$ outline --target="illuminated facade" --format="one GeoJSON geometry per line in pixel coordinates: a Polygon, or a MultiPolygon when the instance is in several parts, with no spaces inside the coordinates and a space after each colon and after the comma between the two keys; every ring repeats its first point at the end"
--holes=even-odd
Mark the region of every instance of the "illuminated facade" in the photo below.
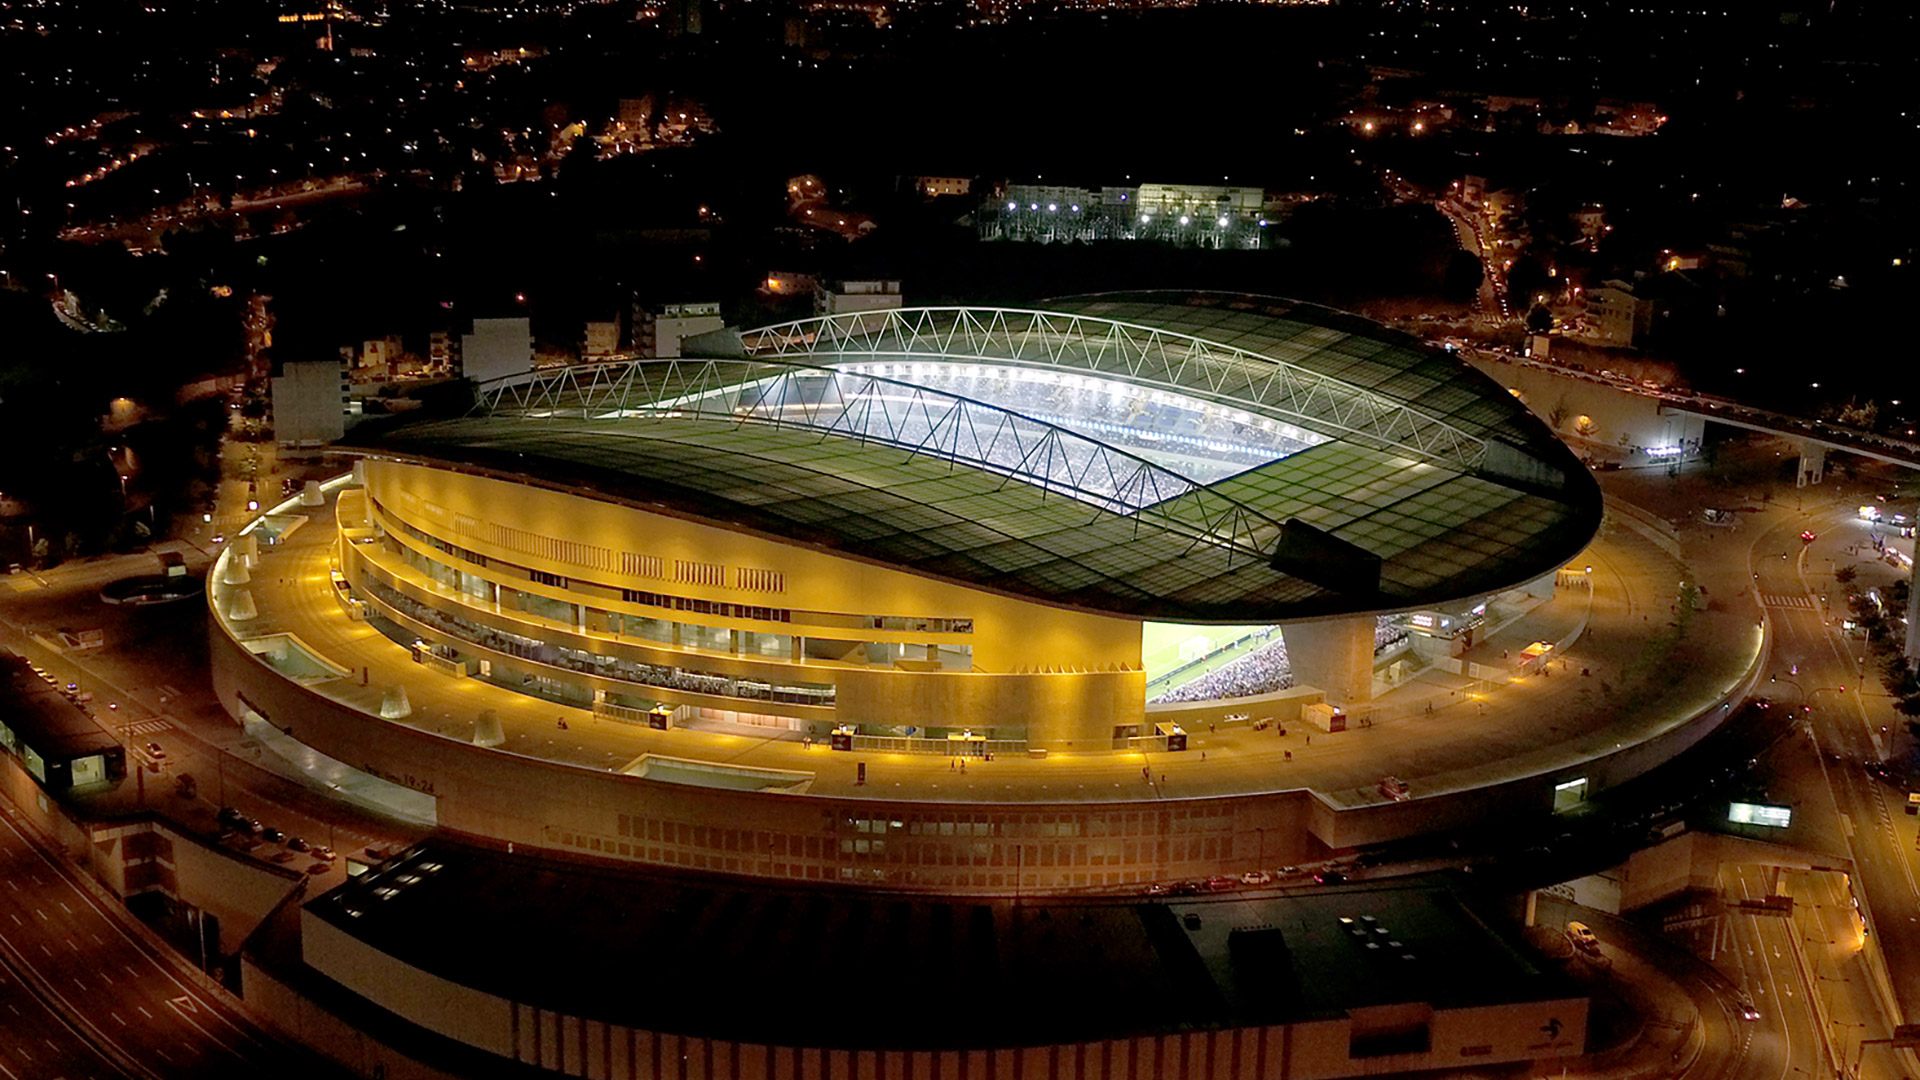
{"type": "Polygon", "coordinates": [[[1276,300],[1228,295],[1079,297],[1036,310],[957,308],[853,312],[702,340],[703,355],[526,373],[482,385],[470,411],[363,429],[356,473],[267,512],[222,555],[211,580],[214,689],[247,730],[391,811],[495,841],[686,870],[953,892],[1104,887],[1239,871],[1547,803],[1555,772],[1404,804],[1369,797],[1350,807],[1271,779],[1284,747],[1268,743],[1214,781],[1175,770],[1176,802],[1135,752],[1176,753],[1178,724],[1246,722],[1246,699],[1148,705],[1141,639],[1146,622],[1283,625],[1299,685],[1252,705],[1284,726],[1313,704],[1363,701],[1371,691],[1378,616],[1453,606],[1548,575],[1595,535],[1600,506],[1593,480],[1511,394],[1456,361],[1362,320],[1276,300]]]}
{"type": "Polygon", "coordinates": [[[1338,327],[1330,314],[1290,305],[1261,311],[1094,297],[1057,312],[922,308],[824,317],[742,334],[737,355],[637,361],[487,383],[471,414],[407,424],[378,437],[365,470],[366,488],[340,500],[341,574],[394,638],[477,677],[611,715],[669,714],[825,735],[841,726],[892,739],[974,738],[1023,748],[1108,749],[1145,734],[1141,622],[1320,622],[1295,630],[1309,656],[1337,653],[1306,640],[1365,632],[1364,651],[1304,676],[1341,700],[1342,664],[1371,670],[1372,615],[1483,595],[1548,573],[1590,538],[1597,504],[1587,475],[1509,396],[1449,358],[1338,327]],[[1165,324],[1206,315],[1238,342],[1215,341],[1165,324]],[[1446,400],[1447,414],[1384,389],[1405,385],[1446,400]],[[1329,374],[1322,360],[1372,374],[1373,386],[1329,374]]]}
{"type": "Polygon", "coordinates": [[[1043,242],[1137,239],[1213,248],[1259,248],[1270,220],[1266,212],[1267,196],[1264,189],[1234,186],[1148,183],[1139,185],[1095,187],[1019,183],[1007,185],[1001,197],[984,202],[978,218],[982,238],[1043,242]]]}

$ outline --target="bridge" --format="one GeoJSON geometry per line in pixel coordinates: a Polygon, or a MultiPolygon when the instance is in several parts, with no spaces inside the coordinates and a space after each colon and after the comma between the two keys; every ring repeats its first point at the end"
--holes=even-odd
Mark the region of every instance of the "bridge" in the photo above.
{"type": "MultiPolygon", "coordinates": [[[[1706,424],[1717,424],[1784,438],[1798,449],[1796,484],[1802,487],[1822,482],[1828,452],[1841,451],[1910,470],[1920,470],[1920,438],[1883,434],[1847,425],[1754,407],[1727,398],[1644,385],[1625,378],[1485,349],[1465,348],[1460,355],[1502,384],[1559,433],[1597,448],[1615,442],[1631,461],[1645,464],[1676,463],[1697,454],[1706,424]]],[[[1908,614],[1908,630],[1904,651],[1910,661],[1920,661],[1920,588],[1914,588],[1908,614]]]]}

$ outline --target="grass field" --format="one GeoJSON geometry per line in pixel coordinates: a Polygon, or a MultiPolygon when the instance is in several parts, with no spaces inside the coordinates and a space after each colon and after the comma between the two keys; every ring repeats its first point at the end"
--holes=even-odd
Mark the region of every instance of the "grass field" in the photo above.
{"type": "Polygon", "coordinates": [[[1143,661],[1149,684],[1195,656],[1208,655],[1207,662],[1188,672],[1182,681],[1214,669],[1244,652],[1244,648],[1221,653],[1222,647],[1246,635],[1266,628],[1259,625],[1241,625],[1227,626],[1157,623],[1148,622],[1143,627],[1143,661]]]}

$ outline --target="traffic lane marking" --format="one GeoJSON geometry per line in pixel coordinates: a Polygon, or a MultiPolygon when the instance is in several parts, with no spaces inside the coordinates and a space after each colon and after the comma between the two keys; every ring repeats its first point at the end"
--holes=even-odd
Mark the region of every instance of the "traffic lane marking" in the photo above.
{"type": "MultiPolygon", "coordinates": [[[[114,929],[119,935],[125,946],[133,949],[152,966],[151,974],[158,975],[165,979],[192,1001],[196,1006],[217,1017],[224,1023],[242,1036],[247,1043],[261,1050],[271,1052],[272,1048],[242,1028],[221,1011],[209,1006],[193,995],[191,989],[183,984],[162,966],[163,961],[148,955],[124,929],[115,924],[114,929]]],[[[75,912],[76,920],[84,919],[90,916],[101,921],[111,923],[111,919],[89,898],[78,892],[77,887],[63,878],[57,883],[79,895],[87,910],[83,913],[75,912]]],[[[199,1024],[188,1018],[182,1012],[181,1017],[186,1020],[211,1042],[235,1057],[243,1061],[249,1060],[242,1052],[215,1036],[199,1024]]],[[[138,982],[143,974],[132,965],[123,961],[121,967],[138,982]]],[[[150,1020],[158,1019],[143,1006],[135,1006],[139,1011],[150,1020]]],[[[51,958],[54,954],[42,943],[41,948],[51,958]]],[[[34,848],[34,853],[44,860],[46,856],[34,848]]],[[[42,918],[48,918],[43,911],[39,911],[42,918]]],[[[9,828],[12,831],[12,823],[8,822],[9,828]]]]}

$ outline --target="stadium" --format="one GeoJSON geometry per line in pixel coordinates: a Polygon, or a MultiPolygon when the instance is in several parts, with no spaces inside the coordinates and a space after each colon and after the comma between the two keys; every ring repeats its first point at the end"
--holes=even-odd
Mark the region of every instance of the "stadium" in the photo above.
{"type": "Polygon", "coordinates": [[[380,543],[347,546],[344,573],[371,600],[411,616],[394,634],[410,645],[423,621],[444,636],[442,659],[487,666],[484,677],[575,702],[812,733],[850,725],[862,735],[1080,749],[1146,735],[1147,683],[1159,698],[1192,699],[1163,675],[1204,672],[1237,646],[1261,676],[1222,689],[1257,693],[1307,683],[1343,705],[1367,697],[1382,614],[1457,604],[1552,572],[1592,537],[1598,501],[1584,470],[1506,394],[1455,363],[1328,312],[1229,298],[1093,297],[1036,310],[928,309],[812,320],[730,336],[694,357],[539,373],[488,384],[470,415],[398,426],[369,448],[367,521],[380,543]],[[564,641],[528,631],[527,619],[575,631],[564,641]]]}
{"type": "Polygon", "coordinates": [[[352,472],[264,512],[223,554],[210,583],[214,684],[229,712],[265,745],[344,796],[467,837],[666,868],[954,893],[1123,887],[1290,862],[1512,812],[1538,812],[1643,771],[1695,738],[1709,709],[1585,709],[1538,724],[1519,659],[1497,670],[1466,655],[1482,625],[1539,605],[1540,648],[1566,648],[1592,617],[1642,620],[1630,597],[1675,573],[1628,536],[1598,539],[1602,499],[1589,472],[1503,388],[1450,356],[1356,317],[1270,297],[1185,293],[1080,296],[1023,308],[918,308],[833,316],[691,339],[682,357],[536,371],[479,386],[469,403],[356,431],[352,472]],[[1407,671],[1430,672],[1425,699],[1399,689],[1407,671]]]}

